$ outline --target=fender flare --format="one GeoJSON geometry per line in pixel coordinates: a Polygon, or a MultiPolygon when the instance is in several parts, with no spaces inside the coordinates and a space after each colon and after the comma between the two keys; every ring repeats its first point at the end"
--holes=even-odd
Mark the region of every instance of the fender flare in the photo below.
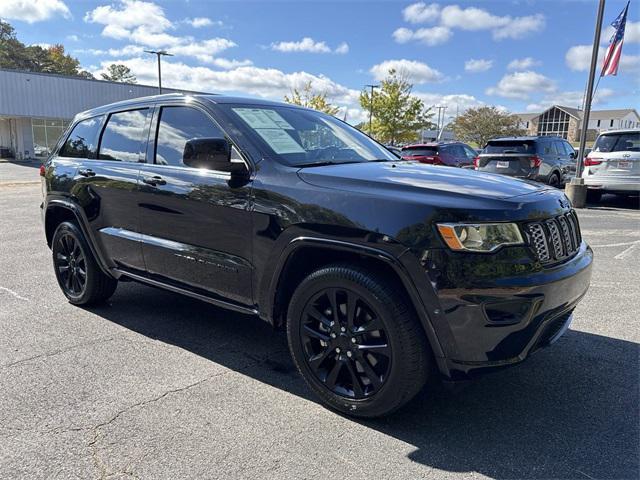
{"type": "Polygon", "coordinates": [[[94,236],[91,230],[88,226],[88,222],[84,213],[80,207],[72,201],[64,199],[51,199],[47,201],[44,214],[45,226],[46,224],[46,218],[52,209],[57,208],[61,208],[71,212],[76,219],[78,225],[88,244],[92,254],[96,260],[99,267],[106,275],[115,278],[99,248],[97,248],[97,244],[94,236]]]}
{"type": "Polygon", "coordinates": [[[432,323],[428,310],[423,303],[415,285],[403,264],[394,256],[388,252],[377,248],[345,241],[311,236],[298,236],[290,241],[280,254],[270,282],[271,288],[266,298],[267,304],[259,310],[268,316],[268,321],[275,323],[272,314],[276,300],[280,278],[289,260],[298,249],[309,246],[325,248],[353,253],[375,258],[384,262],[391,267],[401,281],[417,314],[433,353],[436,358],[444,358],[444,352],[432,323]]]}

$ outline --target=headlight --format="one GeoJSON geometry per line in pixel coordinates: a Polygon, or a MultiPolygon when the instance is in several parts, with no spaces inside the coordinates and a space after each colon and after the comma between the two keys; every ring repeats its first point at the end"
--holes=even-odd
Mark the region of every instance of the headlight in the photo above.
{"type": "Polygon", "coordinates": [[[517,225],[513,223],[477,224],[451,223],[437,224],[438,229],[444,241],[452,250],[461,251],[490,252],[502,246],[523,244],[523,238],[517,225]]]}

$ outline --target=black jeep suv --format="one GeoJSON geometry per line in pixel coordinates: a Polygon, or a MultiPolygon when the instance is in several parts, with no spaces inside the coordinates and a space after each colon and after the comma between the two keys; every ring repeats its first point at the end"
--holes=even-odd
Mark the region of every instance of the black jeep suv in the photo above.
{"type": "Polygon", "coordinates": [[[593,252],[581,239],[578,220],[563,192],[538,184],[469,170],[455,171],[401,160],[362,133],[329,115],[291,105],[211,95],[184,96],[171,94],[118,103],[78,114],[42,169],[44,192],[43,212],[46,235],[59,285],[71,303],[85,305],[104,301],[114,293],[118,280],[133,280],[180,293],[230,309],[259,316],[275,326],[286,328],[293,360],[313,391],[330,407],[352,415],[368,417],[389,413],[413,398],[431,374],[449,381],[467,379],[472,373],[518,363],[534,351],[555,341],[568,328],[574,308],[588,288],[593,252]]]}

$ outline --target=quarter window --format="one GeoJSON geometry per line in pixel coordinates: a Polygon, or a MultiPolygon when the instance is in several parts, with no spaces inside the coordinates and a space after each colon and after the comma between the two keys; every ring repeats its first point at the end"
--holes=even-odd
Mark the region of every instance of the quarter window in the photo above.
{"type": "Polygon", "coordinates": [[[60,152],[60,156],[66,157],[94,159],[96,158],[98,136],[103,116],[83,120],[76,124],[71,133],[65,142],[60,152]]]}
{"type": "Polygon", "coordinates": [[[98,158],[102,160],[107,160],[133,162],[138,162],[144,149],[144,137],[145,123],[148,109],[138,109],[111,114],[102,135],[100,143],[98,158]]]}
{"type": "Polygon", "coordinates": [[[158,126],[155,156],[155,163],[163,165],[184,166],[183,161],[184,148],[188,140],[202,138],[224,138],[224,134],[202,111],[189,107],[171,106],[161,108],[160,120],[158,126]]]}

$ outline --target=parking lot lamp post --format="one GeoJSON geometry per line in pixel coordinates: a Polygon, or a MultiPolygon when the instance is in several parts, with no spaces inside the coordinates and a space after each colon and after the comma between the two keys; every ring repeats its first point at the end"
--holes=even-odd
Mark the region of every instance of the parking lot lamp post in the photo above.
{"type": "Polygon", "coordinates": [[[146,53],[154,54],[157,56],[158,74],[158,84],[159,94],[162,94],[161,69],[161,56],[173,56],[173,55],[167,52],[162,50],[160,51],[149,51],[145,50],[146,53]]]}
{"type": "Polygon", "coordinates": [[[379,88],[379,85],[373,85],[369,84],[364,86],[370,88],[370,102],[369,123],[369,136],[372,136],[372,122],[373,104],[374,90],[375,88],[379,88]]]}

